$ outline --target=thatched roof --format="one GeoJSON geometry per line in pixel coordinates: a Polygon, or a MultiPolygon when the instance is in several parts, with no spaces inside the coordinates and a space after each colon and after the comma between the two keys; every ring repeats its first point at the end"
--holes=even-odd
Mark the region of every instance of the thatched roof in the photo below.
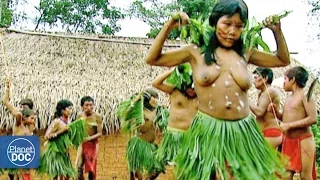
{"type": "MultiPolygon", "coordinates": [[[[40,128],[42,129],[46,128],[53,114],[56,103],[61,99],[66,98],[71,100],[74,104],[77,111],[80,111],[80,97],[87,95],[91,95],[95,99],[96,109],[103,117],[104,128],[108,134],[119,130],[119,123],[115,116],[113,111],[118,103],[132,94],[148,87],[151,87],[150,83],[156,76],[165,70],[165,68],[157,67],[152,67],[144,63],[144,58],[153,40],[154,39],[117,37],[106,37],[102,38],[92,35],[91,36],[85,35],[86,39],[77,39],[74,35],[70,38],[62,37],[44,36],[41,34],[30,34],[18,33],[10,31],[6,33],[2,36],[6,57],[1,56],[1,69],[2,77],[0,89],[0,96],[3,97],[5,72],[12,77],[11,102],[17,104],[20,99],[28,97],[34,100],[36,108],[39,112],[40,128]]],[[[1,104],[0,108],[2,127],[9,121],[12,126],[12,118],[1,104]]],[[[178,41],[168,41],[165,50],[173,48],[182,44],[178,41]]],[[[283,74],[283,70],[287,68],[274,68],[277,77],[283,74]]],[[[162,102],[168,102],[167,97],[162,93],[160,93],[162,102]]],[[[290,66],[296,65],[296,60],[290,66]]],[[[318,99],[318,109],[320,104],[318,99]]],[[[252,70],[253,66],[249,68],[252,70]]]]}

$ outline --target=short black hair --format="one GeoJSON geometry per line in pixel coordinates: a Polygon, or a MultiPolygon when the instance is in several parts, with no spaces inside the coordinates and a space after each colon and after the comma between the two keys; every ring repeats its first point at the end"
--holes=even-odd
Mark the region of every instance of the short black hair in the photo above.
{"type": "Polygon", "coordinates": [[[301,66],[298,66],[291,68],[286,71],[285,74],[289,79],[290,80],[294,78],[296,82],[299,87],[304,88],[306,85],[306,83],[309,77],[309,74],[306,69],[301,66]]]}
{"type": "Polygon", "coordinates": [[[94,103],[94,99],[92,97],[88,96],[85,96],[81,98],[81,102],[80,103],[82,107],[86,101],[87,103],[87,101],[90,102],[90,101],[94,103]]]}
{"type": "Polygon", "coordinates": [[[259,68],[257,68],[252,72],[255,74],[257,74],[263,77],[263,78],[267,78],[267,83],[270,84],[272,83],[273,79],[273,71],[269,68],[257,67],[259,68]]]}

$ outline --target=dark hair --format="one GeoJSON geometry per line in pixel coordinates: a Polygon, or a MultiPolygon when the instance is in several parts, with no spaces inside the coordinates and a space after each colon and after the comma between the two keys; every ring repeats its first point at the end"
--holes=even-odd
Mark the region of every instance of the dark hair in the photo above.
{"type": "Polygon", "coordinates": [[[94,103],[94,101],[92,97],[88,96],[85,96],[81,98],[81,103],[80,101],[81,105],[82,106],[83,106],[85,102],[90,102],[90,101],[94,103]]]}
{"type": "Polygon", "coordinates": [[[30,108],[28,109],[33,109],[34,105],[32,100],[27,98],[26,99],[22,99],[19,103],[21,105],[26,105],[30,108]]]}
{"type": "Polygon", "coordinates": [[[294,78],[295,78],[295,80],[298,86],[302,88],[306,86],[306,83],[309,77],[309,74],[306,69],[301,66],[297,66],[292,68],[291,68],[286,71],[285,74],[289,79],[290,80],[294,78]]]}
{"type": "MultiPolygon", "coordinates": [[[[246,4],[243,0],[218,0],[214,5],[213,9],[209,18],[209,23],[212,27],[216,27],[218,20],[223,16],[228,15],[226,16],[231,16],[235,14],[235,13],[239,13],[240,15],[241,20],[246,24],[248,19],[248,8],[246,4]]],[[[216,62],[216,60],[214,54],[216,49],[221,45],[219,41],[216,36],[216,32],[213,32],[210,37],[209,43],[205,51],[205,61],[207,65],[209,65],[216,62]]],[[[240,38],[240,39],[236,41],[234,45],[230,48],[232,49],[238,54],[243,57],[244,51],[242,38],[240,38]]]]}
{"type": "Polygon", "coordinates": [[[72,106],[73,106],[72,102],[66,99],[62,99],[64,100],[61,100],[57,103],[56,110],[54,114],[55,119],[56,118],[62,116],[62,110],[65,110],[67,107],[72,106]]]}
{"type": "Polygon", "coordinates": [[[29,109],[25,109],[21,111],[21,112],[23,116],[24,117],[28,118],[29,117],[32,115],[35,115],[35,112],[33,110],[29,109]]]}
{"type": "Polygon", "coordinates": [[[155,91],[151,89],[146,89],[148,90],[143,91],[143,104],[145,108],[152,111],[153,109],[154,111],[154,107],[151,106],[149,102],[151,98],[151,97],[158,98],[158,93],[155,91]]]}
{"type": "Polygon", "coordinates": [[[273,71],[269,68],[257,67],[259,68],[257,68],[252,72],[255,74],[257,74],[263,77],[263,78],[267,78],[267,83],[270,84],[272,83],[273,79],[273,71]]]}

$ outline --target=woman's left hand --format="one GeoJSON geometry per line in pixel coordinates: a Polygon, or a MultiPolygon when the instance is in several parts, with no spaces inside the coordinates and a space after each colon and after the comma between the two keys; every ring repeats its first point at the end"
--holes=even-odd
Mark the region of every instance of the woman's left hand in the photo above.
{"type": "Polygon", "coordinates": [[[278,21],[280,22],[275,22],[274,19],[276,18],[273,18],[277,15],[272,15],[270,16],[266,18],[264,18],[266,19],[262,21],[264,27],[266,27],[272,30],[272,31],[276,31],[281,29],[280,20],[278,21]]]}

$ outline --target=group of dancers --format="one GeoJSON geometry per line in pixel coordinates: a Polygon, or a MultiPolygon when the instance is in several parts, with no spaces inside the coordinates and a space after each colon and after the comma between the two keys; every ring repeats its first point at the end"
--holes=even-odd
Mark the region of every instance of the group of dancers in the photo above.
{"type": "MultiPolygon", "coordinates": [[[[82,133],[80,128],[78,132],[74,133],[75,137],[79,135],[79,133],[85,134],[85,138],[82,140],[82,144],[78,146],[76,160],[74,164],[71,161],[68,147],[57,149],[48,149],[41,153],[40,167],[34,170],[40,174],[45,174],[49,175],[49,178],[62,180],[66,180],[70,178],[85,180],[84,173],[88,173],[88,179],[92,180],[96,178],[96,171],[98,152],[98,139],[102,134],[102,119],[101,115],[94,111],[94,99],[89,96],[83,96],[80,103],[82,111],[77,114],[76,120],[85,119],[85,124],[82,133]],[[62,168],[54,167],[53,164],[58,164],[62,168]],[[74,166],[79,169],[74,170],[74,166]]],[[[19,103],[19,107],[15,107],[10,101],[10,81],[8,77],[6,81],[6,87],[3,99],[2,101],[4,106],[8,109],[15,119],[12,129],[12,136],[29,136],[34,135],[35,129],[36,112],[34,110],[34,102],[30,99],[22,99],[19,103]]],[[[57,102],[55,110],[54,117],[51,122],[45,133],[45,146],[50,141],[56,141],[69,130],[69,126],[71,122],[71,117],[73,113],[73,103],[69,100],[63,99],[57,102]]],[[[10,180],[31,180],[31,169],[19,168],[14,169],[1,169],[3,170],[7,170],[8,174],[10,180]]]]}
{"type": "Polygon", "coordinates": [[[248,18],[248,8],[243,0],[222,0],[215,3],[209,19],[210,25],[216,29],[211,35],[209,45],[204,49],[192,44],[166,52],[162,50],[165,41],[170,31],[189,23],[188,15],[180,11],[178,21],[171,17],[164,25],[151,46],[146,58],[146,63],[153,66],[174,67],[169,71],[161,74],[153,81],[152,85],[159,90],[168,94],[170,101],[168,126],[163,132],[163,138],[159,145],[155,145],[156,125],[153,120],[159,112],[156,101],[158,97],[157,92],[150,89],[145,90],[131,97],[131,103],[123,110],[128,116],[122,116],[125,123],[136,121],[136,125],[132,126],[131,137],[127,149],[128,168],[132,179],[156,179],[159,174],[165,171],[165,166],[169,165],[174,167],[174,178],[183,180],[236,179],[242,180],[291,179],[295,177],[305,180],[316,180],[315,157],[316,149],[311,127],[317,120],[317,113],[314,99],[306,96],[304,91],[309,75],[305,68],[298,66],[285,70],[283,90],[291,93],[286,99],[284,105],[280,108],[280,96],[278,90],[272,87],[273,73],[270,68],[290,65],[290,57],[284,36],[281,29],[280,22],[273,22],[273,16],[267,17],[262,24],[273,32],[277,46],[277,52],[271,53],[261,51],[256,48],[245,50],[241,35],[248,18]],[[137,121],[139,117],[129,116],[132,109],[139,105],[143,104],[143,113],[144,121],[137,121]],[[252,84],[252,80],[259,93],[257,101],[252,103],[248,97],[248,91],[252,84]],[[247,67],[249,63],[257,66],[254,72],[248,72],[247,67]]]}

